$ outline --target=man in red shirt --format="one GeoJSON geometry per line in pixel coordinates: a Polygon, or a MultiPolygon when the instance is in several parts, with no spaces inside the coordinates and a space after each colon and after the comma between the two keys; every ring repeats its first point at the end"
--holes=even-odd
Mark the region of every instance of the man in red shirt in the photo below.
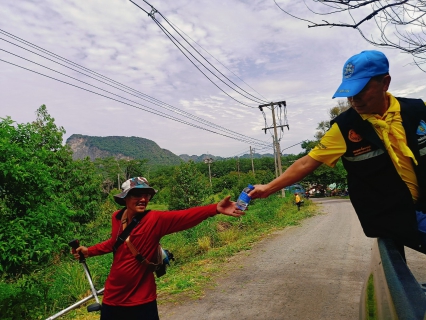
{"type": "Polygon", "coordinates": [[[124,209],[114,212],[112,216],[112,229],[111,238],[103,242],[90,247],[81,246],[72,252],[78,260],[80,251],[86,257],[90,257],[113,252],[114,244],[127,225],[136,216],[140,214],[146,214],[134,228],[124,243],[115,249],[113,261],[105,286],[101,312],[101,320],[134,319],[154,320],[159,319],[156,299],[156,286],[153,269],[158,262],[158,248],[160,240],[165,235],[193,227],[210,217],[220,213],[231,216],[238,217],[244,214],[228,196],[216,204],[175,211],[152,211],[146,210],[148,203],[157,191],[148,185],[148,181],[142,177],[136,177],[128,180],[122,185],[123,191],[113,197],[118,204],[125,205],[124,209]],[[135,255],[137,253],[143,259],[137,259],[135,255]]]}

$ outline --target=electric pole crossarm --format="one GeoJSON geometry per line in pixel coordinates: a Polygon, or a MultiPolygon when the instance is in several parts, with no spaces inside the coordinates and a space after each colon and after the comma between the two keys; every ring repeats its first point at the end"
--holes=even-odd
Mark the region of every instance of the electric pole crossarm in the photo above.
{"type": "MultiPolygon", "coordinates": [[[[276,128],[280,128],[282,129],[283,127],[287,127],[289,130],[289,125],[279,125],[278,127],[277,125],[276,128]]],[[[274,129],[276,127],[272,127],[274,126],[266,128],[261,129],[261,130],[265,130],[265,131],[269,129],[274,129]]]]}
{"type": "Polygon", "coordinates": [[[280,101],[278,102],[272,102],[267,104],[261,105],[259,105],[259,107],[260,109],[264,107],[269,107],[275,105],[279,105],[283,104],[282,105],[286,106],[286,101],[280,101]]]}

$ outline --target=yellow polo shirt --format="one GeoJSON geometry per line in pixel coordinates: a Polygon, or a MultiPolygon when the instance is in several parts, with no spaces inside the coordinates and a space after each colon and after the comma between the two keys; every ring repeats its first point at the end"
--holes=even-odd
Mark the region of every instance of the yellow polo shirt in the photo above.
{"type": "MultiPolygon", "coordinates": [[[[334,167],[338,160],[346,151],[346,144],[344,139],[337,124],[335,122],[329,130],[328,130],[319,143],[308,155],[314,159],[326,164],[331,167],[334,167]]],[[[415,202],[418,198],[418,185],[417,178],[414,172],[413,165],[410,157],[404,156],[398,148],[397,140],[389,133],[389,139],[399,161],[399,166],[392,160],[397,171],[403,180],[407,185],[415,202]]],[[[390,99],[390,106],[381,119],[385,120],[389,113],[400,112],[400,105],[397,99],[389,93],[387,94],[390,99]]],[[[393,121],[391,126],[399,126],[405,134],[405,132],[400,121],[393,121]]],[[[376,132],[383,142],[383,138],[381,130],[375,128],[376,132]]],[[[359,114],[364,120],[371,116],[371,114],[359,114]]],[[[379,114],[374,117],[380,118],[379,114]]]]}

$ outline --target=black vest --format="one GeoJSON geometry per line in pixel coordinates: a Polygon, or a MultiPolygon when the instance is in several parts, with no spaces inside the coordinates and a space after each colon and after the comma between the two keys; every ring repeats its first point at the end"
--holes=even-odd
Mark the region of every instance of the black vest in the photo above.
{"type": "Polygon", "coordinates": [[[371,124],[365,120],[352,108],[344,112],[334,119],[331,123],[337,123],[346,143],[347,151],[342,157],[342,161],[347,173],[347,177],[350,199],[358,216],[366,236],[375,237],[391,238],[403,244],[413,248],[419,248],[420,240],[417,228],[417,222],[415,210],[420,210],[426,212],[426,107],[423,101],[418,99],[397,98],[401,106],[402,124],[405,130],[408,145],[418,162],[418,167],[413,163],[419,186],[419,198],[417,205],[413,203],[411,194],[407,186],[398,173],[382,142],[371,124]]]}

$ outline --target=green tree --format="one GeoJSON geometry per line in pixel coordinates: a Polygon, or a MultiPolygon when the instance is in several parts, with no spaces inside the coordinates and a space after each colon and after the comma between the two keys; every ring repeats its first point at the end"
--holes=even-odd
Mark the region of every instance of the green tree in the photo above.
{"type": "Polygon", "coordinates": [[[205,199],[209,194],[209,180],[197,170],[194,162],[190,161],[187,163],[183,163],[176,167],[170,183],[170,195],[169,210],[175,210],[184,209],[201,205],[205,199]]]}
{"type": "Polygon", "coordinates": [[[73,232],[78,225],[73,222],[85,222],[95,215],[100,198],[99,180],[94,173],[94,167],[87,162],[73,162],[70,148],[62,145],[62,137],[66,130],[55,125],[54,120],[48,113],[46,108],[43,104],[36,112],[37,117],[35,122],[24,124],[17,124],[9,117],[0,120],[0,270],[11,276],[30,272],[52,258],[53,254],[61,251],[73,235],[73,232]]]}
{"type": "Polygon", "coordinates": [[[307,176],[303,179],[304,183],[302,184],[305,186],[309,185],[312,186],[320,186],[325,189],[329,185],[333,183],[342,188],[346,187],[347,184],[346,179],[346,171],[343,166],[342,161],[339,159],[334,168],[332,168],[326,165],[322,165],[313,172],[307,176]]]}
{"type": "Polygon", "coordinates": [[[102,177],[102,184],[104,193],[108,194],[114,187],[120,189],[123,182],[132,177],[141,176],[146,177],[147,169],[147,159],[138,160],[140,159],[117,159],[113,157],[107,157],[105,158],[97,158],[93,161],[96,168],[96,172],[102,177]]]}
{"type": "Polygon", "coordinates": [[[302,149],[306,150],[305,151],[304,153],[305,155],[307,154],[318,144],[318,140],[305,140],[301,145],[302,149]]]}

